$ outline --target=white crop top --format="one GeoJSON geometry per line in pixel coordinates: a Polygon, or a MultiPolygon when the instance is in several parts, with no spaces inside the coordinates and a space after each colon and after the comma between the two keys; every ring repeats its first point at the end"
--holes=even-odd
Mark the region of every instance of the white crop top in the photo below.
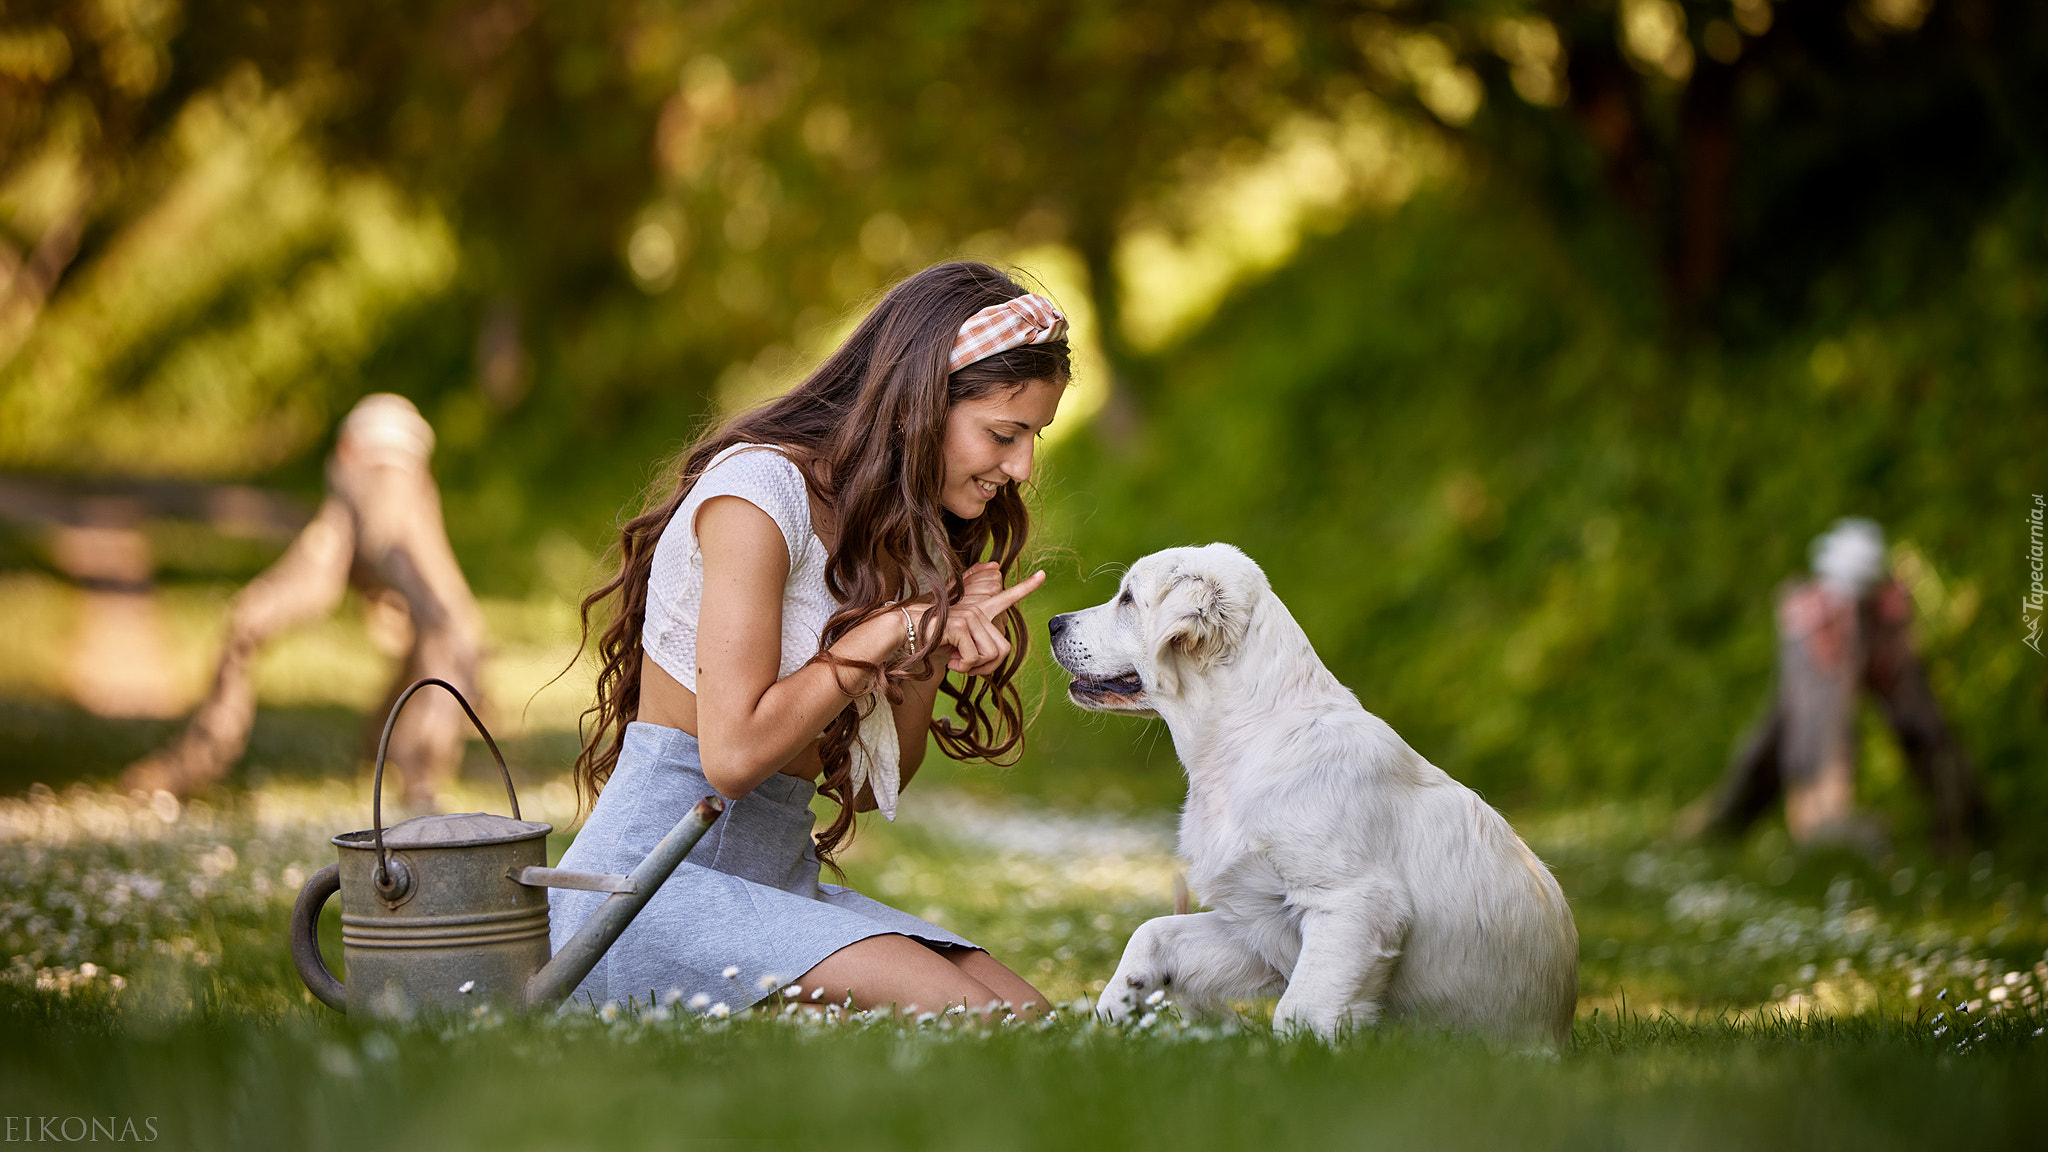
{"type": "Polygon", "coordinates": [[[779,678],[793,674],[818,653],[821,630],[839,606],[823,582],[828,553],[813,532],[806,483],[797,466],[773,447],[740,443],[716,455],[665,528],[657,544],[651,568],[641,644],[658,665],[694,693],[697,687],[695,655],[704,576],[702,554],[695,533],[695,517],[705,502],[719,496],[736,496],[763,510],[779,527],[789,552],[790,566],[783,601],[779,678]]]}
{"type": "MultiPolygon", "coordinates": [[[[829,555],[813,531],[807,488],[799,468],[773,446],[739,443],[715,456],[662,532],[651,565],[642,640],[644,650],[658,665],[693,693],[697,688],[695,659],[704,580],[703,557],[695,532],[695,517],[705,502],[721,495],[742,498],[768,514],[781,531],[791,561],[783,599],[778,680],[793,674],[818,654],[821,631],[839,606],[823,580],[829,555]]],[[[865,783],[872,786],[879,811],[893,821],[900,773],[900,750],[891,710],[878,692],[861,701],[863,718],[852,754],[855,792],[865,783]]]]}

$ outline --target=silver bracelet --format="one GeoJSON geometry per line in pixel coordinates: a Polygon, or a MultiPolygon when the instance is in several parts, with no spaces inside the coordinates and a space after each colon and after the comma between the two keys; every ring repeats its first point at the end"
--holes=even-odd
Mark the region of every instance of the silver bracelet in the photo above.
{"type": "Polygon", "coordinates": [[[906,642],[907,653],[911,655],[915,654],[917,650],[917,630],[915,621],[907,606],[899,603],[898,608],[905,620],[907,637],[906,642]]]}

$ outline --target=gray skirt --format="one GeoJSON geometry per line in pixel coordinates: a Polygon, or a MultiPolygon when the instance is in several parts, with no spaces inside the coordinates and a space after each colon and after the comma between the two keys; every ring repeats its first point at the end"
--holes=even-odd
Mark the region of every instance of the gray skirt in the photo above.
{"type": "MultiPolygon", "coordinates": [[[[950,932],[841,886],[822,883],[812,837],[814,784],[778,773],[728,807],[576,990],[573,1002],[588,1004],[703,994],[737,1012],[799,977],[832,953],[854,942],[877,935],[900,934],[940,949],[978,947],[950,932]]],[[[575,870],[629,873],[699,800],[714,792],[702,773],[697,739],[677,729],[637,722],[629,724],[619,760],[594,809],[558,866],[575,870]]],[[[604,893],[550,889],[552,946],[557,952],[603,899],[604,893]]]]}

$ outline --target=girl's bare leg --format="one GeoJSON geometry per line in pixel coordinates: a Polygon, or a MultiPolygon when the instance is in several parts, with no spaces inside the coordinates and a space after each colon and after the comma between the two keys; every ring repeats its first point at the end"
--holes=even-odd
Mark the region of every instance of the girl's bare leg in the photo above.
{"type": "Polygon", "coordinates": [[[869,937],[834,952],[795,982],[802,985],[798,1000],[804,1003],[844,1003],[850,993],[854,1007],[861,1009],[892,1007],[908,1012],[942,1012],[953,1005],[964,1005],[971,1011],[980,1011],[991,1002],[1007,998],[940,953],[908,937],[894,934],[869,937]],[[823,996],[813,996],[822,987],[823,996]]]}

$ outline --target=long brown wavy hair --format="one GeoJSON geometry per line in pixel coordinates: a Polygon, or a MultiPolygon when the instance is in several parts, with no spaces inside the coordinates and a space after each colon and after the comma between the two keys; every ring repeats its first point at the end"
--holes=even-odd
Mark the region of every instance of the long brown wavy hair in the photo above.
{"type": "MultiPolygon", "coordinates": [[[[659,537],[711,460],[726,448],[746,442],[776,446],[797,464],[837,530],[825,573],[827,587],[841,606],[824,627],[817,659],[886,677],[887,699],[901,703],[904,681],[930,675],[932,654],[967,566],[992,558],[1007,578],[1029,535],[1028,513],[1016,483],[1005,483],[977,519],[960,518],[941,506],[943,432],[950,405],[1046,381],[1063,387],[1070,378],[1070,352],[1066,341],[1021,346],[949,372],[949,358],[960,324],[983,308],[1026,293],[1015,280],[985,263],[959,262],[930,267],[893,287],[831,357],[789,393],[714,426],[668,464],[640,514],[623,525],[616,549],[618,574],[581,601],[583,637],[588,644],[594,615],[605,622],[596,646],[600,663],[595,704],[584,713],[585,742],[575,766],[580,804],[592,805],[615,765],[640,702],[644,626],[650,568],[659,537]],[[946,590],[920,622],[918,650],[879,665],[844,659],[826,650],[858,623],[904,595],[946,590]]],[[[999,622],[1013,646],[1010,657],[990,676],[941,680],[941,689],[953,702],[953,719],[934,718],[930,729],[949,758],[1003,761],[1022,746],[1022,710],[1013,680],[1026,654],[1024,619],[1013,606],[999,622]]],[[[838,802],[839,814],[817,838],[817,853],[827,864],[853,833],[855,814],[851,750],[859,725],[858,704],[851,699],[820,736],[824,777],[818,789],[838,802]]]]}

